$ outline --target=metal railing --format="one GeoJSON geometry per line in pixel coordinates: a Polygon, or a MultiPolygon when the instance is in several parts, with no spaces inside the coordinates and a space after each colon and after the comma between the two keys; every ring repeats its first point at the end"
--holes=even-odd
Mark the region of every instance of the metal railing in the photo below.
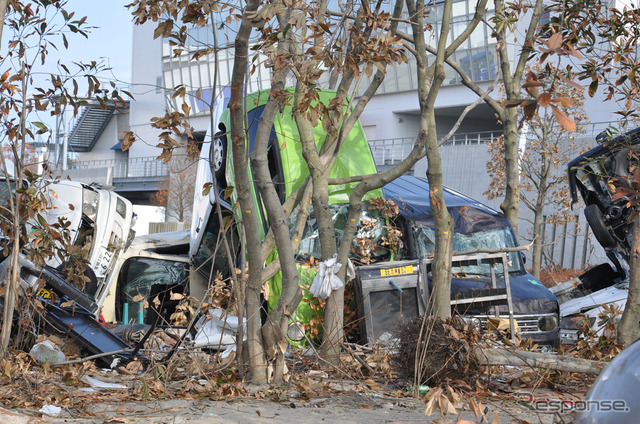
{"type": "Polygon", "coordinates": [[[169,165],[164,163],[154,157],[141,157],[118,160],[115,159],[109,160],[73,161],[69,162],[69,169],[86,169],[109,168],[113,169],[113,179],[123,179],[138,178],[140,179],[166,177],[169,173],[169,165]]]}
{"type": "MultiPolygon", "coordinates": [[[[415,143],[416,137],[406,137],[404,138],[398,138],[371,140],[369,142],[376,165],[380,166],[389,165],[393,165],[403,160],[409,154],[415,143]]],[[[484,144],[501,135],[502,132],[484,131],[486,132],[459,133],[452,136],[443,146],[454,146],[475,145],[484,144]]],[[[443,137],[439,135],[439,140],[443,137]]]]}

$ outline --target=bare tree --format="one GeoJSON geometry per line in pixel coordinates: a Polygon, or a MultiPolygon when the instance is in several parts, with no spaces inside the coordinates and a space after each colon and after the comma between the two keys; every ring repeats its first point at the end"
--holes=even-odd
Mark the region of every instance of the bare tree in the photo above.
{"type": "MultiPolygon", "coordinates": [[[[536,68],[529,78],[535,77],[543,87],[555,86],[556,97],[566,106],[565,112],[571,116],[576,125],[576,131],[569,131],[558,123],[555,113],[547,105],[532,117],[525,126],[522,135],[526,137],[527,143],[520,152],[520,200],[533,214],[531,235],[519,234],[524,238],[528,238],[532,243],[532,274],[539,279],[544,243],[543,224],[563,224],[576,218],[572,213],[565,172],[566,163],[573,157],[587,150],[585,146],[580,146],[577,140],[584,132],[584,128],[589,121],[584,111],[584,91],[563,81],[557,69],[548,66],[545,73],[536,68]]],[[[487,164],[487,169],[491,178],[490,186],[484,194],[490,199],[503,197],[506,178],[504,152],[504,138],[500,137],[489,143],[491,159],[487,164]]]]}
{"type": "Polygon", "coordinates": [[[165,217],[175,219],[179,222],[190,222],[193,206],[193,197],[195,188],[195,181],[197,168],[194,161],[183,155],[174,155],[169,162],[168,176],[161,183],[161,187],[151,198],[152,203],[159,206],[165,207],[165,217]]]}
{"type": "Polygon", "coordinates": [[[72,108],[75,114],[82,103],[77,101],[81,78],[86,80],[88,88],[86,97],[96,98],[103,106],[111,99],[124,107],[124,102],[117,90],[105,89],[96,76],[104,68],[96,62],[88,64],[76,63],[73,68],[60,63],[60,74],[50,74],[47,82],[37,77],[40,68],[48,59],[48,52],[68,47],[68,35],[74,33],[88,37],[86,18],[77,18],[65,9],[66,1],[25,0],[0,3],[0,9],[11,32],[3,49],[4,56],[0,57],[0,63],[6,71],[0,78],[0,122],[3,147],[1,164],[5,187],[9,195],[6,204],[1,205],[0,227],[7,238],[3,242],[3,250],[10,255],[10,270],[4,286],[4,304],[0,348],[4,356],[8,352],[16,309],[25,319],[27,328],[33,321],[34,303],[25,296],[22,300],[27,304],[17,309],[19,288],[18,259],[23,246],[29,245],[27,256],[39,266],[48,258],[55,255],[68,257],[67,264],[82,283],[85,266],[81,248],[72,245],[64,219],[51,225],[42,216],[44,211],[51,208],[51,201],[43,191],[31,185],[42,177],[34,172],[30,159],[29,145],[39,136],[45,136],[51,132],[39,114],[60,115],[64,108],[72,108]],[[31,224],[31,232],[24,231],[28,220],[31,224]],[[68,252],[63,255],[60,250],[68,252]]]}

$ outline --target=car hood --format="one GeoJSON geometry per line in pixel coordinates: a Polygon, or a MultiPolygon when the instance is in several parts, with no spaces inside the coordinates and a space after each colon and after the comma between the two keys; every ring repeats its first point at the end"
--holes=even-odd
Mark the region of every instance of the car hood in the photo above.
{"type": "Polygon", "coordinates": [[[623,300],[626,300],[628,295],[628,284],[622,283],[585,295],[585,296],[572,299],[564,303],[560,307],[560,317],[568,316],[584,312],[603,305],[609,304],[623,300]]]}
{"type": "MultiPolygon", "coordinates": [[[[550,313],[558,313],[559,308],[557,298],[543,284],[530,274],[525,273],[520,275],[511,275],[509,279],[510,283],[514,313],[516,314],[531,315],[550,313]]],[[[462,293],[474,290],[491,288],[491,280],[488,278],[463,278],[452,278],[452,293],[462,293]]],[[[475,307],[466,313],[483,314],[487,312],[480,308],[475,307]]],[[[502,288],[506,287],[504,281],[498,280],[497,287],[502,288]]]]}

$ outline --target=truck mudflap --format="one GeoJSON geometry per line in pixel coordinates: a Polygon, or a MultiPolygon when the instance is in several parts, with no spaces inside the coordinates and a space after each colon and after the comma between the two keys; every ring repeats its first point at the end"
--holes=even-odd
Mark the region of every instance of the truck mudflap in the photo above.
{"type": "MultiPolygon", "coordinates": [[[[97,358],[104,366],[111,368],[134,359],[131,354],[133,347],[98,322],[95,315],[78,304],[61,308],[60,303],[48,303],[45,308],[47,313],[45,317],[48,323],[58,331],[69,335],[79,344],[93,355],[100,354],[110,354],[97,358]]],[[[140,355],[135,356],[144,362],[144,358],[140,355]]]]}

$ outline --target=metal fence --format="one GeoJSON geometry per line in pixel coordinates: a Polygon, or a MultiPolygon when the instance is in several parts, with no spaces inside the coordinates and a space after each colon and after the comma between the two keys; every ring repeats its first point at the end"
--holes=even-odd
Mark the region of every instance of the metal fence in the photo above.
{"type": "MultiPolygon", "coordinates": [[[[394,165],[402,161],[407,156],[414,146],[416,139],[415,137],[406,137],[402,138],[398,138],[370,140],[369,143],[377,166],[385,166],[394,165]]],[[[453,135],[443,146],[463,146],[484,144],[501,135],[501,132],[486,131],[484,132],[458,133],[453,135]]],[[[438,136],[441,139],[445,136],[438,136]]]]}
{"type": "Polygon", "coordinates": [[[188,230],[190,227],[190,222],[149,222],[149,234],[153,234],[167,232],[188,230]]]}
{"type": "Polygon", "coordinates": [[[607,261],[604,251],[595,240],[589,227],[581,214],[575,215],[573,221],[562,224],[543,224],[542,229],[543,251],[542,264],[543,268],[553,268],[558,266],[567,269],[580,269],[607,261]]]}
{"type": "Polygon", "coordinates": [[[169,175],[169,165],[162,162],[155,157],[141,157],[118,160],[103,160],[81,161],[74,161],[69,163],[69,169],[88,169],[109,168],[113,169],[113,178],[116,179],[139,178],[138,179],[163,177],[169,175]]]}

